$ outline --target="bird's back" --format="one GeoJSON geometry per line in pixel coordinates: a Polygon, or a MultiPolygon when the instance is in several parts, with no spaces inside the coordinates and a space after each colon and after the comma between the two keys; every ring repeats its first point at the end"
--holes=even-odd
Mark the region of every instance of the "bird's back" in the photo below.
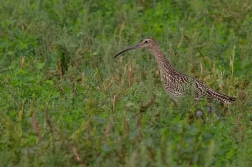
{"type": "Polygon", "coordinates": [[[222,103],[231,104],[235,101],[235,98],[230,97],[220,93],[212,89],[206,85],[202,82],[196,79],[180,72],[176,71],[171,74],[167,73],[163,73],[162,79],[164,86],[166,92],[171,96],[174,101],[178,102],[181,97],[188,95],[193,95],[195,99],[201,99],[205,96],[209,99],[216,99],[222,103]]]}

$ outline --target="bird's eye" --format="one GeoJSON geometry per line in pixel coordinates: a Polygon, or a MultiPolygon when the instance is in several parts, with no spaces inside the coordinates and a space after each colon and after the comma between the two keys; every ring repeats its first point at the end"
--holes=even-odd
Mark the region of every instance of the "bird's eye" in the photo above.
{"type": "Polygon", "coordinates": [[[144,43],[148,43],[147,39],[145,42],[144,40],[144,43]]]}

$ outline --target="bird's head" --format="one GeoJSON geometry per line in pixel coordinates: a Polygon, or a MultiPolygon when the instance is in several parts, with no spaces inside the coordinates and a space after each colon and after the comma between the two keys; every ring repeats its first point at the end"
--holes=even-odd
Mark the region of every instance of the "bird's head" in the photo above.
{"type": "Polygon", "coordinates": [[[145,39],[140,43],[125,49],[120,52],[113,57],[115,58],[119,55],[127,51],[139,48],[146,48],[150,49],[158,45],[156,41],[152,38],[149,38],[145,39]]]}

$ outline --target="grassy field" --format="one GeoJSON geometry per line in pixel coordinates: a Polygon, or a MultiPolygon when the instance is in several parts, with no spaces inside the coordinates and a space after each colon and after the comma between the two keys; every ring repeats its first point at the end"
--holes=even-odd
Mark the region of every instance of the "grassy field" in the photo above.
{"type": "Polygon", "coordinates": [[[95,166],[160,167],[164,166],[177,167],[183,166],[248,167],[252,166],[252,103],[251,99],[252,89],[252,1],[244,0],[212,0],[208,2],[200,0],[166,0],[153,2],[142,0],[133,1],[93,0],[88,1],[78,0],[19,0],[0,1],[0,140],[0,166],[17,167],[42,166],[76,167],[95,166]],[[232,106],[221,105],[214,101],[215,108],[225,117],[225,121],[220,121],[217,115],[206,106],[206,100],[199,103],[188,100],[176,105],[164,91],[154,57],[149,51],[140,49],[126,53],[114,60],[114,55],[123,49],[139,42],[148,37],[154,37],[175,68],[182,72],[199,79],[220,92],[238,98],[232,106]],[[202,116],[194,116],[199,111],[203,112],[202,116]]]}

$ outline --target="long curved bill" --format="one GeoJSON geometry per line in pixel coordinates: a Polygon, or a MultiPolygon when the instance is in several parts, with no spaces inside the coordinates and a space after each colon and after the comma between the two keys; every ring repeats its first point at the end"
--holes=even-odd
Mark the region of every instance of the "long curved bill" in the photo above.
{"type": "Polygon", "coordinates": [[[141,43],[130,47],[126,49],[125,49],[114,56],[114,58],[115,58],[121,54],[127,51],[139,48],[141,48],[141,43]]]}

